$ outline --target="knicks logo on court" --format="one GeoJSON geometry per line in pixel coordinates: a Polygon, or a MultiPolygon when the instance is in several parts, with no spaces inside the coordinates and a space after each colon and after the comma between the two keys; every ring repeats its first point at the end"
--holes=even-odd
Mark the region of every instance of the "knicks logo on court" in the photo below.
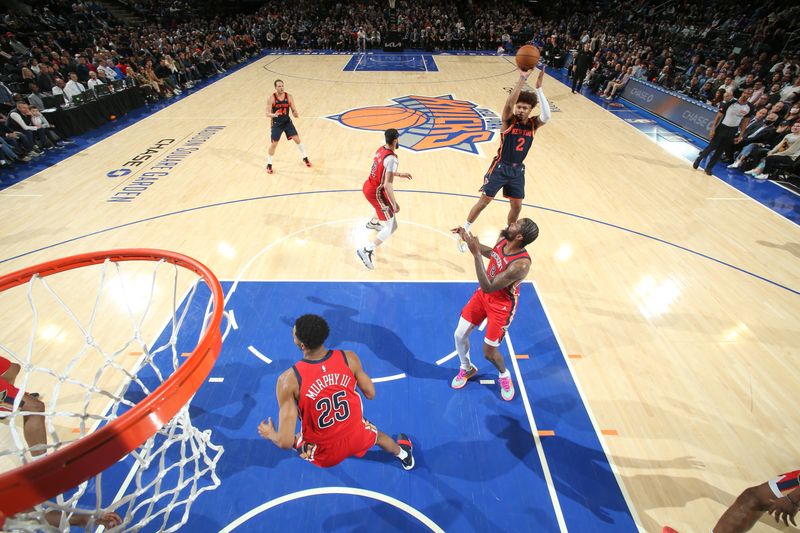
{"type": "Polygon", "coordinates": [[[501,118],[492,110],[478,107],[474,102],[454,99],[452,95],[432,97],[409,95],[393,99],[394,105],[356,108],[327,117],[351,128],[373,131],[383,131],[390,128],[395,128],[400,132],[399,143],[401,147],[417,151],[450,148],[474,154],[479,154],[476,144],[490,141],[494,135],[494,130],[500,130],[502,123],[501,118]]]}

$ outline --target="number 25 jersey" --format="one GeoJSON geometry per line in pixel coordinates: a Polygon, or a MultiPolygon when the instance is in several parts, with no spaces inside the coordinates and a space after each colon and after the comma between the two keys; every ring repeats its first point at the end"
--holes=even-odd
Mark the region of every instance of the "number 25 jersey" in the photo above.
{"type": "Polygon", "coordinates": [[[363,413],[360,394],[355,391],[356,379],[348,365],[345,353],[340,350],[330,350],[326,356],[316,361],[302,359],[292,366],[300,385],[300,393],[298,401],[303,437],[305,441],[316,444],[322,444],[336,440],[349,431],[363,429],[362,417],[363,413]]]}

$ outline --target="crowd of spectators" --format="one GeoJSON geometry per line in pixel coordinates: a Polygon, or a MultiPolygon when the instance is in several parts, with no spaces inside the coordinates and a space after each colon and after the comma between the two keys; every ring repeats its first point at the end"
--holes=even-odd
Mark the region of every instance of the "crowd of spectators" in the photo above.
{"type": "Polygon", "coordinates": [[[800,6],[771,1],[754,8],[746,4],[684,0],[659,4],[644,2],[631,4],[615,0],[606,4],[606,9],[588,10],[574,4],[569,16],[543,25],[536,36],[543,44],[542,50],[546,60],[555,65],[566,64],[573,79],[573,93],[584,83],[590,90],[610,100],[619,94],[630,78],[641,79],[715,107],[721,107],[746,93],[753,115],[744,138],[736,142],[734,149],[726,149],[724,161],[729,162],[736,156],[730,167],[746,169],[755,166],[752,175],[765,178],[771,169],[795,166],[800,154],[799,137],[792,132],[800,107],[800,55],[791,40],[800,19],[800,6]]]}
{"type": "MultiPolygon", "coordinates": [[[[388,0],[346,2],[339,0],[268,0],[254,12],[224,15],[203,12],[201,5],[184,0],[116,0],[144,23],[118,21],[102,5],[82,0],[37,0],[29,12],[8,12],[0,17],[0,105],[5,132],[3,140],[23,159],[58,145],[49,135],[33,135],[32,150],[14,137],[22,127],[7,116],[20,98],[40,110],[49,94],[63,94],[67,104],[79,94],[105,86],[113,90],[118,79],[139,88],[150,102],[175,96],[203,79],[219,74],[265,49],[298,50],[321,49],[347,51],[380,47],[387,37],[401,38],[408,48],[431,50],[496,50],[509,53],[526,41],[540,45],[545,62],[575,73],[575,61],[586,66],[579,82],[611,99],[621,92],[630,77],[643,79],[716,106],[746,89],[753,89],[751,101],[756,109],[765,108],[786,122],[800,94],[800,65],[797,54],[784,49],[792,30],[796,29],[800,7],[771,0],[755,8],[719,0],[633,1],[599,0],[595,3],[564,0],[543,5],[519,1],[503,3],[486,0],[397,0],[392,9],[388,0]]],[[[25,124],[33,120],[22,114],[25,124]]]]}

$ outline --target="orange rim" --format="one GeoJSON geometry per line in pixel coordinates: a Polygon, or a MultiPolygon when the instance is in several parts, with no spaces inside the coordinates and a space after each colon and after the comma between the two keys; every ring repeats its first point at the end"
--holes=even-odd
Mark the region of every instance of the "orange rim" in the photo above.
{"type": "Polygon", "coordinates": [[[204,334],[191,354],[176,371],[148,396],[122,415],[91,434],[47,456],[0,475],[0,526],[3,515],[11,516],[68,490],[106,469],[143,443],[175,416],[201,386],[213,366],[220,351],[222,339],[220,329],[223,310],[224,295],[220,284],[213,272],[197,260],[175,252],[153,249],[122,249],[71,256],[40,264],[0,277],[0,292],[28,282],[35,274],[43,277],[82,267],[101,264],[108,259],[113,262],[130,261],[165,261],[195,272],[210,287],[214,301],[212,317],[204,334]]]}

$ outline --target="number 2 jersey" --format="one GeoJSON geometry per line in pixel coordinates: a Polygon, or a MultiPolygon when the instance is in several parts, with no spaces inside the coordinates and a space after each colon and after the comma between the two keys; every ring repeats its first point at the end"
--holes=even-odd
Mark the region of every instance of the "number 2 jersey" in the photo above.
{"type": "Polygon", "coordinates": [[[345,436],[348,432],[364,430],[362,419],[363,413],[361,397],[355,390],[356,379],[348,365],[345,353],[340,350],[330,350],[326,356],[316,361],[302,359],[292,366],[300,386],[300,393],[298,401],[302,430],[303,440],[316,444],[326,444],[345,436]]]}
{"type": "Polygon", "coordinates": [[[494,160],[499,160],[504,163],[516,165],[522,164],[528,153],[532,145],[536,128],[534,118],[529,118],[528,123],[520,123],[514,115],[511,120],[509,127],[501,132],[501,141],[499,150],[494,160]]]}

